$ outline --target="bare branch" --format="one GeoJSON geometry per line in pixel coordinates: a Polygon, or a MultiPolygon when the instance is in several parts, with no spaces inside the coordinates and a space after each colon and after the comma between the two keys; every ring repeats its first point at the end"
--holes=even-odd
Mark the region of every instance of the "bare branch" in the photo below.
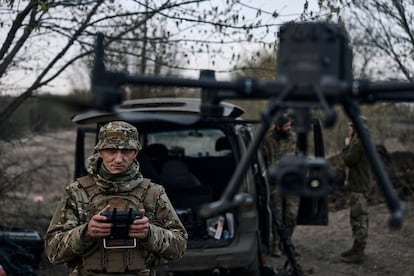
{"type": "Polygon", "coordinates": [[[394,0],[392,2],[394,6],[397,10],[399,15],[399,19],[400,25],[405,32],[407,34],[412,45],[414,45],[414,37],[413,32],[407,18],[406,14],[405,9],[402,5],[402,1],[394,0]]]}
{"type": "Polygon", "coordinates": [[[18,30],[22,25],[24,20],[29,13],[34,9],[35,10],[37,6],[38,1],[34,0],[33,0],[28,3],[28,4],[25,9],[24,9],[19,13],[17,15],[15,20],[14,20],[12,25],[2,46],[0,50],[0,60],[2,59],[9,49],[9,48],[13,41],[18,30]]]}
{"type": "Polygon", "coordinates": [[[35,19],[38,7],[36,3],[32,3],[32,0],[27,7],[23,11],[23,12],[18,14],[15,21],[13,23],[12,28],[13,33],[9,32],[4,45],[3,46],[0,54],[1,56],[0,58],[4,58],[0,65],[0,78],[3,76],[7,68],[11,63],[32,32],[34,28],[35,22],[36,24],[36,19],[35,19]],[[21,27],[26,16],[27,16],[26,12],[30,12],[30,17],[29,22],[24,29],[23,34],[14,45],[12,48],[11,46],[17,31],[17,29],[21,27]],[[4,57],[8,50],[9,51],[8,55],[4,57]]]}
{"type": "Polygon", "coordinates": [[[21,94],[9,105],[0,113],[0,125],[22,104],[25,100],[31,96],[36,89],[40,87],[41,80],[55,64],[67,51],[74,42],[81,34],[87,26],[87,25],[91,18],[96,12],[97,8],[104,2],[101,0],[96,2],[95,6],[93,7],[86,17],[84,21],[79,28],[74,34],[73,36],[62,49],[55,57],[45,68],[30,87],[23,93],[21,94]]]}

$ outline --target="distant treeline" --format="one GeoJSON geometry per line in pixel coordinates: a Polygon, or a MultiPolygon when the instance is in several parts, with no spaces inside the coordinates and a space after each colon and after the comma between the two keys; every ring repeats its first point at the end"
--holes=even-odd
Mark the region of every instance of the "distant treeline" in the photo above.
{"type": "MultiPolygon", "coordinates": [[[[74,128],[75,124],[71,122],[71,118],[76,112],[54,102],[47,100],[41,96],[37,96],[29,99],[12,115],[2,127],[0,134],[0,140],[7,140],[20,137],[29,133],[37,133],[62,130],[74,128]]],[[[412,138],[414,135],[414,108],[412,104],[403,104],[377,103],[377,104],[361,106],[361,113],[368,118],[368,124],[371,135],[376,144],[382,144],[386,146],[391,141],[395,144],[401,144],[410,149],[414,147],[414,142],[412,138]]],[[[343,146],[344,138],[348,133],[348,124],[349,120],[344,114],[341,107],[336,106],[337,116],[336,125],[332,128],[328,129],[324,129],[324,136],[325,150],[327,155],[336,154],[343,146]]],[[[232,102],[244,108],[246,112],[243,116],[246,119],[253,119],[260,120],[261,114],[266,108],[268,104],[267,101],[253,101],[233,100],[232,102]]],[[[0,96],[0,110],[3,110],[14,98],[10,96],[0,96]]],[[[311,116],[323,120],[324,114],[320,109],[312,112],[311,116]]],[[[77,98],[85,100],[85,93],[77,93],[67,96],[71,99],[77,98]]],[[[190,95],[179,95],[188,97],[190,95]]],[[[312,141],[309,141],[311,147],[312,141]]]]}
{"type": "MultiPolygon", "coordinates": [[[[1,126],[0,137],[1,140],[6,140],[18,138],[29,133],[39,133],[58,130],[61,129],[67,129],[74,128],[74,123],[72,123],[71,118],[73,116],[74,112],[58,104],[42,99],[42,97],[33,97],[25,101],[22,106],[19,107],[17,111],[12,114],[5,123],[1,126]]],[[[14,100],[14,97],[10,96],[0,96],[0,110],[2,110],[14,100]]]]}

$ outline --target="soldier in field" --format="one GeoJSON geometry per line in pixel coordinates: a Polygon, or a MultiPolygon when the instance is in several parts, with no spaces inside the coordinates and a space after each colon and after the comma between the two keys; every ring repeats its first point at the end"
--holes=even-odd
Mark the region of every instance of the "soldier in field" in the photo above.
{"type": "MultiPolygon", "coordinates": [[[[363,261],[365,256],[364,251],[367,243],[368,235],[368,213],[367,196],[370,190],[370,185],[371,173],[370,164],[359,137],[353,123],[349,123],[349,131],[348,135],[345,139],[345,145],[342,151],[342,155],[344,162],[347,167],[347,175],[345,183],[346,190],[349,194],[350,222],[352,228],[353,244],[351,248],[341,254],[341,261],[348,263],[358,263],[363,261]]],[[[367,128],[367,121],[365,117],[361,116],[365,128],[367,128]]]]}
{"type": "MultiPolygon", "coordinates": [[[[272,128],[266,135],[262,144],[261,151],[267,167],[271,165],[276,165],[283,156],[296,154],[296,135],[292,130],[292,123],[290,118],[285,113],[276,119],[272,128]]],[[[297,210],[297,198],[291,197],[283,197],[278,193],[275,181],[269,178],[269,182],[271,187],[271,201],[276,211],[276,215],[280,221],[284,224],[287,235],[291,238],[296,224],[297,210]]],[[[273,239],[271,251],[271,255],[275,257],[281,257],[281,251],[280,238],[275,225],[273,227],[273,239]]]]}
{"type": "Polygon", "coordinates": [[[139,165],[136,158],[141,148],[137,129],[129,123],[119,121],[115,121],[102,126],[99,132],[99,140],[95,148],[97,152],[88,158],[88,175],[80,178],[66,187],[65,192],[54,214],[47,231],[45,241],[45,251],[50,262],[55,264],[66,263],[70,271],[70,275],[137,275],[148,276],[155,275],[155,267],[161,258],[172,260],[180,259],[183,255],[187,245],[187,234],[162,186],[158,185],[143,177],[139,170],[139,165]],[[105,247],[103,241],[110,236],[113,224],[108,222],[108,218],[101,213],[115,209],[120,211],[132,209],[142,214],[142,218],[134,219],[127,229],[127,240],[108,240],[109,245],[105,247]],[[135,247],[130,246],[130,241],[135,239],[136,243],[135,247]],[[128,247],[123,245],[128,242],[128,247]]]}

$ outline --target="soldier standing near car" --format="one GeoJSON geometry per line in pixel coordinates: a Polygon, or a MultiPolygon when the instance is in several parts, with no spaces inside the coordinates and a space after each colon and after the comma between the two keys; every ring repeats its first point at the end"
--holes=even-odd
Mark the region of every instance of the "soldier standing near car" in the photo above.
{"type": "MultiPolygon", "coordinates": [[[[345,188],[349,195],[350,219],[350,223],[352,228],[353,242],[352,248],[346,251],[341,254],[341,261],[348,263],[358,263],[364,260],[365,255],[364,251],[367,243],[368,235],[368,228],[369,222],[367,206],[367,197],[370,190],[370,183],[371,173],[370,164],[358,134],[353,124],[354,123],[349,123],[349,135],[345,139],[345,146],[342,151],[342,155],[344,162],[347,167],[347,176],[345,182],[345,188]]],[[[367,121],[365,117],[361,116],[365,128],[367,128],[367,121]]]]}
{"type": "MultiPolygon", "coordinates": [[[[155,275],[155,267],[161,258],[176,260],[182,257],[186,248],[188,236],[167,196],[163,187],[144,178],[139,170],[139,165],[135,158],[141,148],[138,131],[135,127],[128,123],[120,121],[115,121],[102,126],[99,132],[99,140],[95,148],[98,152],[88,158],[88,175],[80,178],[66,187],[64,195],[54,214],[47,231],[45,241],[45,251],[52,264],[66,263],[70,270],[70,275],[139,275],[144,276],[155,275]],[[137,239],[136,248],[106,248],[103,244],[103,238],[109,237],[113,225],[107,221],[107,216],[103,216],[100,212],[114,210],[127,210],[131,208],[141,213],[143,218],[133,220],[128,229],[128,239],[137,239]]],[[[120,240],[114,240],[115,245],[122,245],[124,241],[120,240]]]]}
{"type": "MultiPolygon", "coordinates": [[[[276,165],[283,156],[296,154],[297,149],[296,144],[296,135],[292,130],[292,123],[290,118],[285,113],[276,119],[271,130],[265,135],[261,149],[264,160],[267,167],[271,165],[276,165]]],[[[269,183],[271,187],[271,200],[276,211],[276,216],[285,226],[286,233],[290,238],[292,235],[296,225],[297,209],[297,199],[293,197],[283,197],[278,193],[275,181],[273,179],[269,179],[269,183]]],[[[273,238],[271,249],[271,255],[275,257],[281,257],[281,251],[280,238],[276,227],[274,224],[272,228],[273,238]]]]}

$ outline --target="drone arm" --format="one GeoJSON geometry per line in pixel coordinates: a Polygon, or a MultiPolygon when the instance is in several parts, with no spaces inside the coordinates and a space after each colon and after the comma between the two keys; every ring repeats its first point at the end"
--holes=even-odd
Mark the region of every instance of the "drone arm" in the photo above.
{"type": "Polygon", "coordinates": [[[230,181],[221,197],[218,201],[207,204],[201,208],[199,212],[202,217],[209,217],[213,216],[237,206],[241,204],[234,199],[240,187],[251,160],[258,149],[262,140],[271,124],[271,120],[267,119],[261,125],[255,137],[252,142],[247,149],[247,153],[242,155],[242,158],[230,180],[230,181]]]}
{"type": "Polygon", "coordinates": [[[279,111],[281,107],[281,102],[276,101],[280,103],[273,105],[267,109],[267,112],[262,115],[263,118],[262,123],[257,132],[255,137],[249,145],[246,154],[243,154],[241,160],[236,169],[230,181],[221,197],[218,201],[212,202],[205,205],[199,211],[200,216],[205,217],[211,217],[218,214],[238,206],[244,202],[239,202],[243,199],[236,196],[242,183],[242,180],[250,164],[252,159],[258,150],[264,137],[272,123],[273,115],[279,111]]]}
{"type": "Polygon", "coordinates": [[[379,101],[396,102],[414,102],[414,82],[389,81],[385,82],[372,82],[365,80],[359,79],[352,82],[350,89],[352,96],[357,97],[361,103],[371,103],[379,101]]]}

